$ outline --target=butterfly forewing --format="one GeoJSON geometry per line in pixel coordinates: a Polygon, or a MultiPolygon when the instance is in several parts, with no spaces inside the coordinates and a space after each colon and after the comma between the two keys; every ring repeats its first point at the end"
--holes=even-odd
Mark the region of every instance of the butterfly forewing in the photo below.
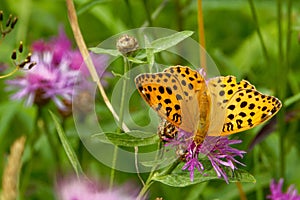
{"type": "Polygon", "coordinates": [[[149,74],[142,74],[138,76],[135,80],[138,90],[141,95],[144,99],[153,109],[159,113],[159,115],[172,122],[175,126],[179,126],[182,122],[181,115],[181,104],[180,100],[176,98],[176,95],[174,95],[173,90],[170,86],[172,82],[171,79],[172,75],[170,73],[166,73],[162,72],[163,73],[149,74]]]}
{"type": "Polygon", "coordinates": [[[194,126],[191,133],[195,133],[193,138],[196,144],[200,144],[203,140],[206,135],[209,126],[210,114],[210,105],[211,105],[209,92],[204,78],[198,71],[190,69],[189,67],[181,66],[173,66],[168,68],[163,71],[168,72],[177,78],[178,82],[182,88],[184,99],[183,107],[182,112],[182,116],[183,121],[186,126],[194,126]]]}
{"type": "Polygon", "coordinates": [[[177,71],[175,72],[171,69],[174,67],[169,67],[166,71],[158,73],[148,74],[142,74],[138,76],[135,80],[137,88],[141,95],[146,101],[159,115],[167,120],[177,127],[189,132],[194,132],[197,127],[198,119],[194,115],[200,113],[197,112],[198,104],[194,88],[189,83],[188,79],[182,75],[178,76],[177,71]],[[167,70],[170,69],[170,72],[167,70]],[[186,84],[183,82],[186,81],[186,84]]]}
{"type": "Polygon", "coordinates": [[[164,70],[164,72],[166,72],[170,73],[177,78],[184,92],[186,97],[191,98],[192,93],[189,94],[191,95],[188,95],[190,91],[198,91],[202,89],[203,89],[203,83],[205,86],[205,79],[200,74],[200,73],[187,67],[179,66],[180,65],[176,66],[172,66],[164,70]]]}

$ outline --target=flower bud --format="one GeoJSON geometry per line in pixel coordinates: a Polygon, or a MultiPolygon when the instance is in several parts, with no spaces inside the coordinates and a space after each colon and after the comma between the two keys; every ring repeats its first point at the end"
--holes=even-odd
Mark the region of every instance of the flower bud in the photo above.
{"type": "Polygon", "coordinates": [[[18,50],[21,54],[23,51],[23,43],[24,42],[20,41],[20,44],[18,50]]]}
{"type": "Polygon", "coordinates": [[[12,15],[10,14],[8,19],[6,23],[6,27],[8,27],[10,24],[12,19],[12,15]]]}
{"type": "Polygon", "coordinates": [[[14,50],[11,55],[11,59],[14,60],[16,60],[17,56],[16,50],[14,50]]]}
{"type": "Polygon", "coordinates": [[[15,16],[10,26],[11,28],[12,30],[16,24],[18,20],[17,16],[16,18],[15,16]]]}
{"type": "Polygon", "coordinates": [[[4,21],[3,20],[3,12],[4,11],[0,10],[0,22],[4,21]]]}
{"type": "Polygon", "coordinates": [[[123,35],[117,40],[117,44],[116,44],[118,51],[125,55],[132,52],[136,51],[138,48],[139,47],[137,39],[135,37],[127,35],[123,35]]]}

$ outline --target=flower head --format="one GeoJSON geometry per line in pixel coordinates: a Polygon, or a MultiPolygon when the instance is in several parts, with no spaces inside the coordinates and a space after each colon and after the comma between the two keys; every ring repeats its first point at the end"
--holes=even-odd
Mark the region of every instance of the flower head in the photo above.
{"type": "Polygon", "coordinates": [[[126,55],[127,54],[133,52],[137,50],[139,46],[137,39],[135,37],[127,35],[123,35],[117,40],[117,44],[116,44],[118,51],[122,52],[121,53],[126,55]]]}
{"type": "MultiPolygon", "coordinates": [[[[80,53],[77,49],[73,50],[71,41],[67,37],[64,31],[61,28],[59,35],[53,38],[48,42],[41,40],[37,41],[32,44],[32,51],[31,61],[37,63],[35,67],[16,79],[7,81],[8,86],[7,90],[18,90],[12,97],[12,99],[20,100],[21,99],[25,99],[28,106],[34,104],[41,106],[46,104],[52,100],[56,105],[60,111],[68,111],[65,113],[69,113],[74,85],[79,84],[78,74],[86,77],[89,75],[85,65],[82,65],[83,59],[80,53]]],[[[92,59],[96,64],[95,66],[100,75],[103,75],[107,60],[107,56],[102,56],[92,55],[92,59]]]]}
{"type": "Polygon", "coordinates": [[[58,198],[61,200],[102,200],[104,199],[109,200],[117,200],[121,199],[128,200],[132,200],[136,199],[136,192],[134,191],[130,191],[130,194],[127,186],[122,187],[118,188],[115,188],[111,190],[110,191],[106,184],[100,183],[99,183],[82,178],[77,179],[79,178],[71,177],[73,178],[67,178],[60,181],[57,186],[57,190],[58,198]]]}
{"type": "Polygon", "coordinates": [[[298,195],[298,193],[294,185],[290,185],[286,193],[284,193],[282,192],[282,188],[284,180],[281,178],[277,184],[274,179],[271,181],[270,186],[271,194],[267,196],[268,199],[275,200],[300,200],[300,195],[298,195]]]}
{"type": "Polygon", "coordinates": [[[14,99],[27,99],[26,104],[31,105],[34,103],[40,106],[48,103],[51,99],[54,101],[58,108],[63,110],[66,109],[59,97],[70,101],[71,99],[73,87],[76,83],[76,78],[79,72],[78,70],[71,70],[69,67],[69,60],[63,58],[58,64],[54,65],[53,62],[54,54],[50,52],[37,52],[32,54],[32,59],[37,63],[36,67],[29,71],[23,76],[13,80],[9,80],[6,82],[10,85],[9,89],[20,89],[11,97],[14,99]]]}
{"type": "Polygon", "coordinates": [[[234,148],[229,145],[237,144],[243,142],[240,140],[231,140],[226,137],[217,137],[207,136],[202,144],[196,145],[192,138],[192,134],[179,129],[179,134],[171,141],[166,145],[171,145],[176,147],[181,148],[185,147],[186,151],[185,158],[186,162],[184,166],[183,165],[183,170],[189,169],[191,182],[194,180],[194,172],[196,168],[202,175],[205,168],[201,161],[199,159],[200,156],[206,156],[210,162],[217,174],[219,178],[223,177],[228,184],[228,178],[226,173],[223,168],[228,166],[231,170],[235,170],[236,168],[235,164],[237,163],[242,165],[244,165],[235,159],[236,155],[237,156],[242,158],[245,152],[234,148]]]}

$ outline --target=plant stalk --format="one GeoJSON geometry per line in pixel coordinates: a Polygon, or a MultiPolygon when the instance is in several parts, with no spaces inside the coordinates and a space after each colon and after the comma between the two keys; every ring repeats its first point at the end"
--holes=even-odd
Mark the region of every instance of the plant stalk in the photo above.
{"type": "Polygon", "coordinates": [[[198,23],[199,41],[202,48],[199,48],[200,52],[200,67],[204,69],[205,72],[207,72],[206,60],[206,56],[205,49],[206,48],[205,41],[204,21],[203,18],[202,1],[203,0],[198,0],[198,23]]]}

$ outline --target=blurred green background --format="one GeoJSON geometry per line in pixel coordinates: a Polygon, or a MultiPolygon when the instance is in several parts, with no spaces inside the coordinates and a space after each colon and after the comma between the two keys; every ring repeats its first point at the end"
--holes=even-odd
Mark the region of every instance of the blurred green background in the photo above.
{"type": "MultiPolygon", "coordinates": [[[[258,0],[254,1],[259,24],[268,54],[268,60],[264,55],[253,16],[251,12],[249,2],[245,0],[203,0],[203,11],[206,42],[206,50],[216,63],[222,75],[233,75],[241,79],[247,79],[260,91],[277,96],[284,103],[291,97],[300,96],[300,2],[292,0],[291,15],[291,27],[288,26],[288,1],[282,1],[282,31],[283,57],[278,50],[278,21],[277,17],[278,7],[277,0],[258,0]],[[289,39],[290,46],[285,46],[289,39]]],[[[144,25],[172,29],[177,31],[186,30],[194,31],[192,38],[198,41],[197,0],[155,0],[151,1],[143,0],[97,0],[93,1],[75,0],[80,27],[88,48],[95,46],[105,39],[123,31],[140,27],[144,25]]],[[[278,178],[284,175],[286,184],[294,184],[300,189],[300,176],[299,172],[300,160],[300,131],[298,113],[300,106],[297,98],[282,109],[280,115],[282,119],[289,114],[294,113],[291,119],[280,124],[279,131],[275,131],[254,147],[241,161],[246,164],[246,167],[238,166],[249,171],[257,180],[256,184],[241,184],[249,199],[264,199],[269,192],[269,184],[272,178],[278,178]],[[281,160],[283,153],[285,160],[281,160]]],[[[10,13],[19,17],[17,27],[0,43],[0,63],[11,63],[10,58],[11,51],[16,48],[21,39],[28,49],[33,41],[49,38],[58,34],[59,27],[63,27],[75,46],[72,32],[67,18],[66,2],[62,0],[14,0],[0,0],[0,10],[4,11],[5,18],[10,13]]],[[[62,174],[71,173],[72,169],[61,146],[59,146],[62,160],[59,167],[52,154],[46,138],[41,136],[37,143],[32,147],[26,147],[23,162],[23,166],[20,177],[21,199],[53,199],[56,179],[62,174]],[[35,155],[27,154],[29,148],[36,148],[35,155]]],[[[2,176],[10,146],[14,140],[23,134],[29,134],[33,132],[36,113],[36,108],[25,107],[23,103],[10,100],[8,92],[4,90],[5,86],[4,80],[0,80],[1,93],[0,98],[0,175],[2,176]]],[[[234,183],[227,185],[224,181],[213,181],[180,189],[156,183],[151,188],[149,194],[151,200],[161,196],[165,199],[239,199],[239,191],[234,183]]],[[[71,118],[65,122],[65,130],[74,148],[78,154],[84,171],[102,180],[109,180],[110,169],[100,163],[89,154],[80,143],[71,118]]],[[[232,136],[243,140],[242,144],[237,147],[247,151],[250,144],[262,127],[232,136]]],[[[136,174],[128,174],[116,171],[116,181],[121,184],[132,180],[136,185],[140,185],[136,174]]],[[[105,114],[106,110],[102,111],[99,104],[100,114],[105,114]]],[[[49,116],[49,126],[53,128],[52,122],[49,116]]],[[[114,80],[109,80],[112,85],[114,80]]],[[[147,178],[147,173],[142,175],[147,178]]],[[[110,97],[109,87],[107,91],[110,97]]]]}

